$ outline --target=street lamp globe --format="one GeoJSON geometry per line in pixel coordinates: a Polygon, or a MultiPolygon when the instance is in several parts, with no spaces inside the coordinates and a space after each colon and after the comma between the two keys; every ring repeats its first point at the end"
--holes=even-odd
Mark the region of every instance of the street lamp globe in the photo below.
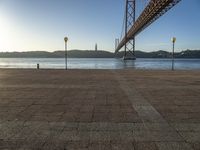
{"type": "Polygon", "coordinates": [[[66,43],[68,41],[68,37],[65,37],[64,40],[66,43]]]}
{"type": "Polygon", "coordinates": [[[174,37],[170,40],[174,43],[176,42],[176,37],[174,37]]]}

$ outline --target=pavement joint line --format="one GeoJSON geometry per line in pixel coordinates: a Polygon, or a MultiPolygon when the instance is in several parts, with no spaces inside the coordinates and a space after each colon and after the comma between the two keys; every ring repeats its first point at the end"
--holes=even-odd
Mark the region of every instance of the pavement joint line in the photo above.
{"type": "MultiPolygon", "coordinates": [[[[2,126],[9,128],[14,124],[17,124],[19,128],[30,127],[32,126],[33,128],[37,127],[34,125],[37,125],[38,129],[43,129],[41,130],[49,129],[49,127],[61,127],[65,130],[70,129],[82,131],[126,131],[139,131],[139,130],[143,131],[147,129],[144,125],[143,123],[119,123],[101,122],[93,122],[89,123],[65,122],[57,122],[39,121],[20,121],[17,120],[13,121],[7,121],[0,123],[0,130],[2,126]]],[[[150,131],[154,132],[154,131],[156,132],[162,129],[153,129],[150,131]]],[[[149,126],[154,125],[154,123],[148,123],[145,125],[149,126]]],[[[173,130],[169,130],[170,132],[173,130]]],[[[13,128],[15,127],[14,125],[13,128]]]]}
{"type": "Polygon", "coordinates": [[[15,127],[22,128],[22,132],[19,132],[14,135],[13,136],[10,140],[17,140],[31,138],[35,138],[37,137],[42,139],[45,138],[51,139],[52,136],[57,137],[58,135],[58,137],[62,134],[68,137],[68,140],[76,141],[78,139],[77,138],[81,140],[82,135],[84,139],[89,137],[86,135],[90,135],[91,140],[97,141],[97,139],[108,141],[113,139],[114,140],[124,140],[124,138],[132,141],[136,140],[138,142],[184,142],[181,140],[176,138],[171,131],[169,133],[168,131],[164,132],[164,136],[158,131],[153,131],[149,132],[152,134],[146,134],[146,130],[142,129],[138,131],[138,126],[143,126],[143,124],[141,123],[136,123],[136,127],[134,123],[126,123],[126,125],[131,125],[132,129],[130,128],[126,130],[126,128],[124,128],[124,124],[114,123],[84,123],[84,124],[88,126],[89,128],[86,127],[81,129],[79,125],[83,123],[71,123],[67,122],[51,123],[44,121],[43,122],[39,121],[35,121],[19,122],[21,121],[16,122],[10,121],[11,122],[4,123],[4,127],[7,131],[11,132],[13,128],[9,129],[13,124],[17,123],[19,125],[15,127]],[[31,132],[33,133],[31,137],[28,136],[31,132]],[[111,138],[105,139],[100,139],[106,137],[108,137],[107,136],[111,138]],[[111,128],[114,124],[115,124],[114,128],[111,128]],[[77,125],[76,129],[73,125],[77,125]],[[171,139],[170,135],[174,136],[171,139]],[[120,137],[114,137],[118,135],[120,137]],[[109,125],[110,127],[109,129],[108,127],[109,125]],[[95,139],[93,139],[93,135],[95,139]],[[68,136],[69,133],[69,138],[68,136]]]}
{"type": "Polygon", "coordinates": [[[39,89],[43,88],[54,89],[66,89],[79,88],[83,88],[85,89],[89,87],[91,88],[94,87],[89,85],[86,87],[83,85],[62,85],[58,84],[60,85],[50,84],[34,84],[22,85],[18,85],[12,84],[14,85],[0,85],[0,88],[32,88],[39,89]]]}

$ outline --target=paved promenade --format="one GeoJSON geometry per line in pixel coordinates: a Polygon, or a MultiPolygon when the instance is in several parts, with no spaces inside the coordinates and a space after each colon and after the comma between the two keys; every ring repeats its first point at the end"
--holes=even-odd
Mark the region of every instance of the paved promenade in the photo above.
{"type": "Polygon", "coordinates": [[[0,150],[102,150],[200,150],[200,71],[177,71],[173,72],[169,71],[119,70],[70,70],[66,71],[62,70],[12,70],[0,69],[0,150]]]}

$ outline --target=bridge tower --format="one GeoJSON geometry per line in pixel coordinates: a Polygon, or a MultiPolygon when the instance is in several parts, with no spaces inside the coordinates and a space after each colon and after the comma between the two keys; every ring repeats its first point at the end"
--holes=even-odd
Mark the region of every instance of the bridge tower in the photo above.
{"type": "Polygon", "coordinates": [[[129,39],[127,35],[130,28],[134,25],[136,18],[136,14],[135,16],[136,10],[136,0],[126,0],[125,21],[125,41],[127,41],[125,45],[124,61],[125,60],[134,60],[136,59],[135,52],[135,36],[134,36],[130,38],[129,39]]]}

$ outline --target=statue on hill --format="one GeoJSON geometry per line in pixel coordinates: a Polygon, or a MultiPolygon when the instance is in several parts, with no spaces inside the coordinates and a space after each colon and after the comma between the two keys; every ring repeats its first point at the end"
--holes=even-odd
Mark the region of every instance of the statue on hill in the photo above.
{"type": "Polygon", "coordinates": [[[98,49],[97,42],[95,45],[95,51],[99,50],[98,49]]]}

